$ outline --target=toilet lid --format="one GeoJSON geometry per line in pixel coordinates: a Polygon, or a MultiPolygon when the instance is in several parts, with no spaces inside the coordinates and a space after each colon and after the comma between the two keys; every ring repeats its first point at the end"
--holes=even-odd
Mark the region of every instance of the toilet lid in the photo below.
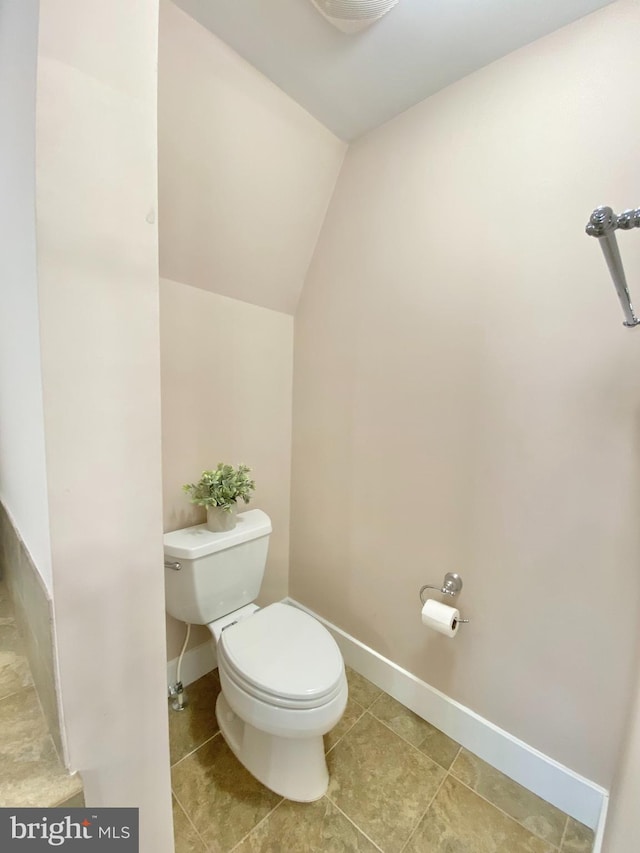
{"type": "Polygon", "coordinates": [[[318,621],[306,613],[289,605],[276,603],[257,611],[253,616],[223,630],[219,643],[226,665],[244,686],[257,688],[257,693],[287,700],[319,701],[335,692],[341,681],[344,672],[342,656],[334,639],[318,621]]]}

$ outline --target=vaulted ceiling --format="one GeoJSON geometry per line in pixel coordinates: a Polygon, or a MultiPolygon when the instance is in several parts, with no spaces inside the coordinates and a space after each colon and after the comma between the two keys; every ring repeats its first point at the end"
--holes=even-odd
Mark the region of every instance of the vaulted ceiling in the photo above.
{"type": "Polygon", "coordinates": [[[609,4],[611,0],[432,0],[402,0],[379,22],[357,36],[341,33],[323,18],[308,0],[176,0],[178,6],[214,33],[342,139],[351,140],[471,72],[583,16],[609,4]]]}

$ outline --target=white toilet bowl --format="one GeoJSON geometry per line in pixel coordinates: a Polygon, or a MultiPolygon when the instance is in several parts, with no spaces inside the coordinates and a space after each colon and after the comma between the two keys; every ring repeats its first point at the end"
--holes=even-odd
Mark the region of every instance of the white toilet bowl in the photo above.
{"type": "Polygon", "coordinates": [[[251,773],[273,791],[293,801],[309,802],[321,798],[328,786],[328,773],[324,754],[323,737],[340,719],[346,706],[348,691],[342,656],[333,638],[321,624],[308,614],[289,605],[278,603],[256,611],[254,615],[225,627],[219,635],[217,646],[219,672],[222,690],[216,705],[216,714],[222,735],[236,756],[251,773]]]}
{"type": "Polygon", "coordinates": [[[164,534],[166,612],[184,622],[208,626],[216,640],[222,690],[215,709],[222,735],[241,763],[266,786],[291,800],[307,802],[319,799],[329,785],[322,737],[338,722],[346,706],[348,691],[342,656],[332,636],[315,618],[291,606],[279,603],[260,609],[255,604],[264,574],[272,525],[269,516],[258,508],[238,514],[236,527],[229,531],[211,531],[203,524],[164,534]]]}

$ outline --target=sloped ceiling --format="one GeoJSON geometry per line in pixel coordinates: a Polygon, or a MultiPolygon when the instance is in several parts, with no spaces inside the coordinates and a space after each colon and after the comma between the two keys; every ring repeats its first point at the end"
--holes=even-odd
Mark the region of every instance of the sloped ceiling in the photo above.
{"type": "Polygon", "coordinates": [[[583,16],[609,4],[612,0],[403,0],[383,18],[358,36],[341,33],[323,18],[308,0],[175,0],[180,7],[223,40],[343,140],[351,140],[471,72],[583,16]]]}
{"type": "Polygon", "coordinates": [[[165,278],[288,314],[294,312],[347,145],[213,34],[167,0],[160,5],[159,76],[158,114],[160,273],[165,278]]]}

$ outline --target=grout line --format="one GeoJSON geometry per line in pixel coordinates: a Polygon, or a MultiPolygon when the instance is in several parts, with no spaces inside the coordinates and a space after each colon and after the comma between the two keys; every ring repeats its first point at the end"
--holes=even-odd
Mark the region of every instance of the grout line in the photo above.
{"type": "MultiPolygon", "coordinates": [[[[349,669],[360,678],[373,686],[379,693],[367,705],[354,699],[357,703],[359,705],[365,709],[363,710],[369,710],[376,702],[380,699],[382,695],[388,695],[380,688],[364,676],[359,673],[352,667],[345,667],[345,673],[348,681],[348,674],[346,673],[346,669],[349,669]]],[[[350,691],[349,693],[350,697],[351,695],[350,691]]]]}
{"type": "Polygon", "coordinates": [[[378,700],[382,698],[383,695],[389,695],[384,693],[384,691],[381,691],[379,695],[374,698],[368,705],[364,705],[361,703],[357,703],[360,704],[366,711],[370,711],[372,707],[376,704],[378,700]]]}
{"type": "Polygon", "coordinates": [[[416,716],[436,731],[458,745],[458,748],[454,757],[449,766],[445,767],[430,755],[422,750],[394,729],[385,721],[377,717],[372,711],[373,707],[382,696],[391,696],[383,691],[380,697],[377,698],[367,710],[371,713],[374,718],[399,737],[404,741],[416,749],[423,755],[429,758],[448,773],[463,747],[458,742],[451,738],[439,729],[421,718],[405,706],[398,702],[403,708],[416,716]]]}
{"type": "MultiPolygon", "coordinates": [[[[190,825],[206,851],[209,851],[209,847],[204,841],[195,825],[191,819],[187,811],[179,799],[174,789],[171,789],[172,795],[175,799],[180,809],[181,809],[190,825]]],[[[175,841],[175,825],[174,827],[174,843],[175,841]]]]}
{"type": "MultiPolygon", "coordinates": [[[[32,680],[32,683],[19,688],[11,693],[6,695],[0,698],[0,703],[17,695],[31,689],[35,689],[35,685],[32,680]]],[[[36,691],[36,695],[38,695],[37,690],[36,691]]]]}
{"type": "Polygon", "coordinates": [[[325,754],[325,759],[333,750],[342,740],[355,726],[362,718],[367,712],[358,702],[357,704],[362,708],[362,712],[354,722],[340,737],[330,748],[325,754]]]}
{"type": "MultiPolygon", "coordinates": [[[[510,820],[520,826],[528,832],[534,837],[550,846],[554,850],[558,851],[559,847],[552,842],[539,835],[486,797],[454,775],[450,773],[451,777],[481,799],[487,803],[510,820]]],[[[561,812],[561,814],[566,814],[561,812]]],[[[568,821],[568,816],[566,815],[568,821]]]]}
{"type": "MultiPolygon", "coordinates": [[[[448,774],[450,768],[445,767],[433,758],[427,753],[423,751],[416,745],[412,743],[392,728],[388,724],[371,713],[370,709],[366,709],[364,713],[369,713],[372,718],[384,726],[389,731],[401,739],[405,743],[412,747],[417,753],[428,759],[448,774]]],[[[452,766],[462,748],[459,744],[458,750],[450,766],[452,766]]],[[[437,728],[436,730],[440,732],[437,728]]]]}
{"type": "MultiPolygon", "coordinates": [[[[404,743],[411,747],[416,753],[432,762],[438,768],[443,771],[444,774],[425,810],[421,812],[415,824],[410,831],[407,839],[401,848],[403,850],[418,827],[423,818],[429,809],[448,775],[449,771],[409,741],[400,735],[384,722],[375,716],[372,712],[373,705],[385,694],[383,690],[378,698],[371,703],[369,707],[364,709],[362,713],[350,728],[341,737],[327,753],[327,756],[333,749],[355,726],[366,714],[372,719],[382,724],[392,734],[396,736],[404,743]]],[[[362,834],[379,850],[381,849],[346,812],[341,809],[329,794],[325,794],[326,798],[349,820],[358,831],[362,834]]],[[[459,746],[456,757],[462,747],[459,746]]]]}
{"type": "Polygon", "coordinates": [[[401,849],[400,853],[402,853],[406,848],[433,804],[449,774],[447,770],[423,813],[422,812],[409,834],[401,849]]]}
{"type": "Polygon", "coordinates": [[[231,853],[239,847],[247,838],[271,816],[272,816],[275,811],[285,802],[285,798],[282,798],[273,808],[234,845],[228,853],[231,853]]]}
{"type": "Polygon", "coordinates": [[[366,705],[354,699],[353,701],[355,702],[366,711],[370,711],[373,706],[377,701],[380,697],[376,697],[373,701],[366,705]]]}
{"type": "Polygon", "coordinates": [[[174,764],[170,765],[170,769],[177,767],[183,761],[191,756],[201,748],[210,742],[216,737],[221,734],[220,729],[217,732],[208,738],[196,747],[176,761],[174,764]]]}
{"type": "Polygon", "coordinates": [[[325,798],[348,820],[351,825],[355,827],[358,832],[362,835],[378,850],[383,853],[382,849],[370,836],[365,833],[361,827],[356,824],[354,820],[350,818],[348,814],[341,809],[326,793],[325,798]]]}
{"type": "MultiPolygon", "coordinates": [[[[401,853],[405,850],[432,806],[447,778],[450,777],[511,821],[522,827],[534,837],[549,845],[555,851],[560,851],[564,842],[569,822],[569,816],[565,815],[564,829],[558,846],[539,835],[510,814],[457,777],[451,771],[463,748],[460,744],[456,753],[448,768],[444,767],[433,758],[388,725],[385,721],[378,718],[373,711],[374,706],[383,696],[388,695],[383,691],[366,707],[354,699],[353,701],[362,711],[350,726],[331,747],[324,756],[328,756],[334,749],[367,714],[419,754],[428,759],[437,767],[444,770],[444,776],[438,785],[425,810],[420,815],[401,848],[401,853]]],[[[284,797],[230,849],[232,853],[285,802],[284,797]]],[[[326,799],[378,850],[383,853],[381,848],[337,804],[329,795],[325,794],[326,799]]],[[[170,767],[173,769],[217,737],[222,735],[219,730],[178,760],[170,767]]],[[[188,821],[205,848],[209,850],[182,803],[172,789],[172,793],[188,821]]],[[[15,691],[18,693],[30,687],[15,691]]],[[[434,726],[435,731],[441,731],[434,726]]]]}
{"type": "Polygon", "coordinates": [[[564,843],[565,838],[567,833],[569,822],[569,815],[567,815],[567,816],[563,833],[561,839],[559,847],[560,852],[561,851],[564,843]]]}

